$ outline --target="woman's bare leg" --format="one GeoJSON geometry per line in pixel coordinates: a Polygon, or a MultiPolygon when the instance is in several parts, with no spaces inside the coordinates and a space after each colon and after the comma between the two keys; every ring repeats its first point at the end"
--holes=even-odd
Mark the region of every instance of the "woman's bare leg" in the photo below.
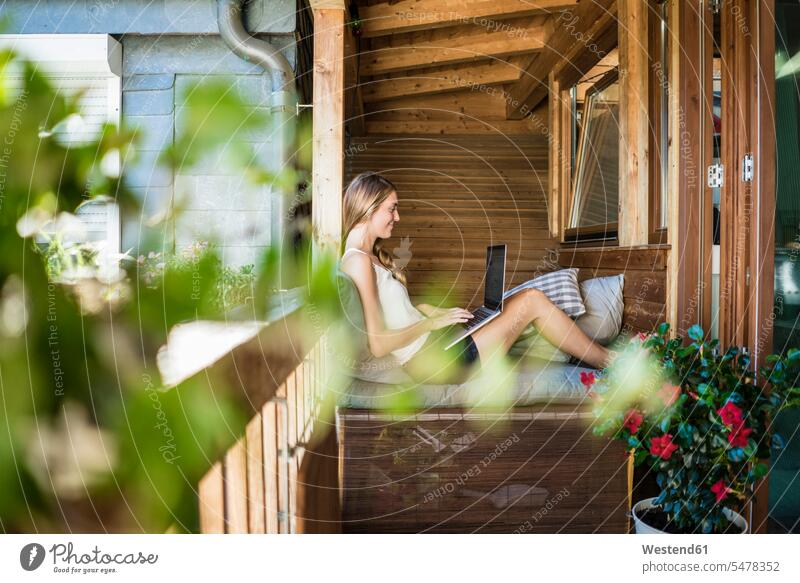
{"type": "Polygon", "coordinates": [[[608,365],[610,353],[606,348],[594,342],[574,323],[572,319],[550,301],[543,292],[533,289],[528,289],[517,294],[504,304],[503,313],[472,335],[482,360],[489,358],[494,350],[501,350],[506,353],[529,323],[533,323],[545,339],[562,350],[598,368],[608,365]]]}

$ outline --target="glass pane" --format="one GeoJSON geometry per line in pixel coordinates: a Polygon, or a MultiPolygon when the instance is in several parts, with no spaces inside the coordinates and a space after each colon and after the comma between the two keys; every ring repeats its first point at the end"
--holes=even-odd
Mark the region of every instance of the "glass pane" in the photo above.
{"type": "Polygon", "coordinates": [[[585,117],[582,121],[582,132],[577,161],[575,181],[575,196],[571,223],[570,227],[583,227],[617,222],[618,212],[619,123],[619,85],[616,81],[603,89],[587,96],[585,117]]]}
{"type": "MultiPolygon", "coordinates": [[[[773,338],[775,352],[782,352],[791,347],[800,347],[800,218],[800,168],[797,163],[800,158],[800,31],[800,5],[794,0],[778,0],[775,7],[776,23],[776,115],[777,190],[775,234],[775,298],[773,338]]],[[[773,464],[769,477],[769,496],[770,532],[800,532],[800,412],[790,410],[777,415],[775,421],[776,431],[786,439],[787,444],[785,450],[773,452],[773,464]]]]}

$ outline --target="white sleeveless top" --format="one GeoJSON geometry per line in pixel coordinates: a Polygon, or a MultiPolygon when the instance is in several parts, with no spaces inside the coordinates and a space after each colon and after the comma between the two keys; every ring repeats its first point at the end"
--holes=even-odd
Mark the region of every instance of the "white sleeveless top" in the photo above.
{"type": "MultiPolygon", "coordinates": [[[[386,268],[373,262],[370,258],[376,272],[378,293],[382,312],[387,329],[397,329],[406,327],[426,318],[411,302],[407,289],[400,281],[394,278],[392,273],[386,268]]],[[[430,333],[426,332],[411,343],[391,352],[401,364],[405,364],[424,344],[430,333]]],[[[351,251],[355,251],[369,256],[370,255],[358,249],[350,247],[343,253],[342,259],[351,251]]]]}

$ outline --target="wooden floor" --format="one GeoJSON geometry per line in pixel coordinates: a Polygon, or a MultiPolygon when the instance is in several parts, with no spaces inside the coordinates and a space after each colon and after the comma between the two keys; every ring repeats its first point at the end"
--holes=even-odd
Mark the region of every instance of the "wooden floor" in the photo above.
{"type": "Polygon", "coordinates": [[[545,193],[547,185],[547,142],[541,135],[511,135],[503,136],[469,135],[449,136],[416,134],[354,137],[345,149],[347,180],[364,171],[378,171],[395,183],[398,189],[400,221],[384,247],[393,254],[398,265],[407,265],[409,291],[413,299],[420,301],[439,298],[451,305],[476,307],[482,304],[486,245],[504,243],[508,245],[506,288],[557,268],[555,254],[558,244],[548,236],[545,193]]]}

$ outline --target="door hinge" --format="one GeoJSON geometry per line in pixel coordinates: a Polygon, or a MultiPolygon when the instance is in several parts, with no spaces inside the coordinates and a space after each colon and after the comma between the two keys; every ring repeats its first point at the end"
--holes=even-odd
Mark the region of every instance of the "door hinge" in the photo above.
{"type": "Polygon", "coordinates": [[[722,0],[708,0],[708,7],[712,14],[719,14],[719,13],[721,9],[722,0]]]}
{"type": "Polygon", "coordinates": [[[742,164],[742,182],[752,182],[754,175],[754,160],[752,154],[747,154],[743,157],[742,164]]]}
{"type": "Polygon", "coordinates": [[[746,267],[745,274],[745,283],[749,288],[751,276],[749,267],[746,267]]]}
{"type": "Polygon", "coordinates": [[[707,174],[707,181],[708,187],[713,188],[717,188],[723,186],[724,176],[724,169],[722,164],[713,164],[708,167],[707,174]]]}

